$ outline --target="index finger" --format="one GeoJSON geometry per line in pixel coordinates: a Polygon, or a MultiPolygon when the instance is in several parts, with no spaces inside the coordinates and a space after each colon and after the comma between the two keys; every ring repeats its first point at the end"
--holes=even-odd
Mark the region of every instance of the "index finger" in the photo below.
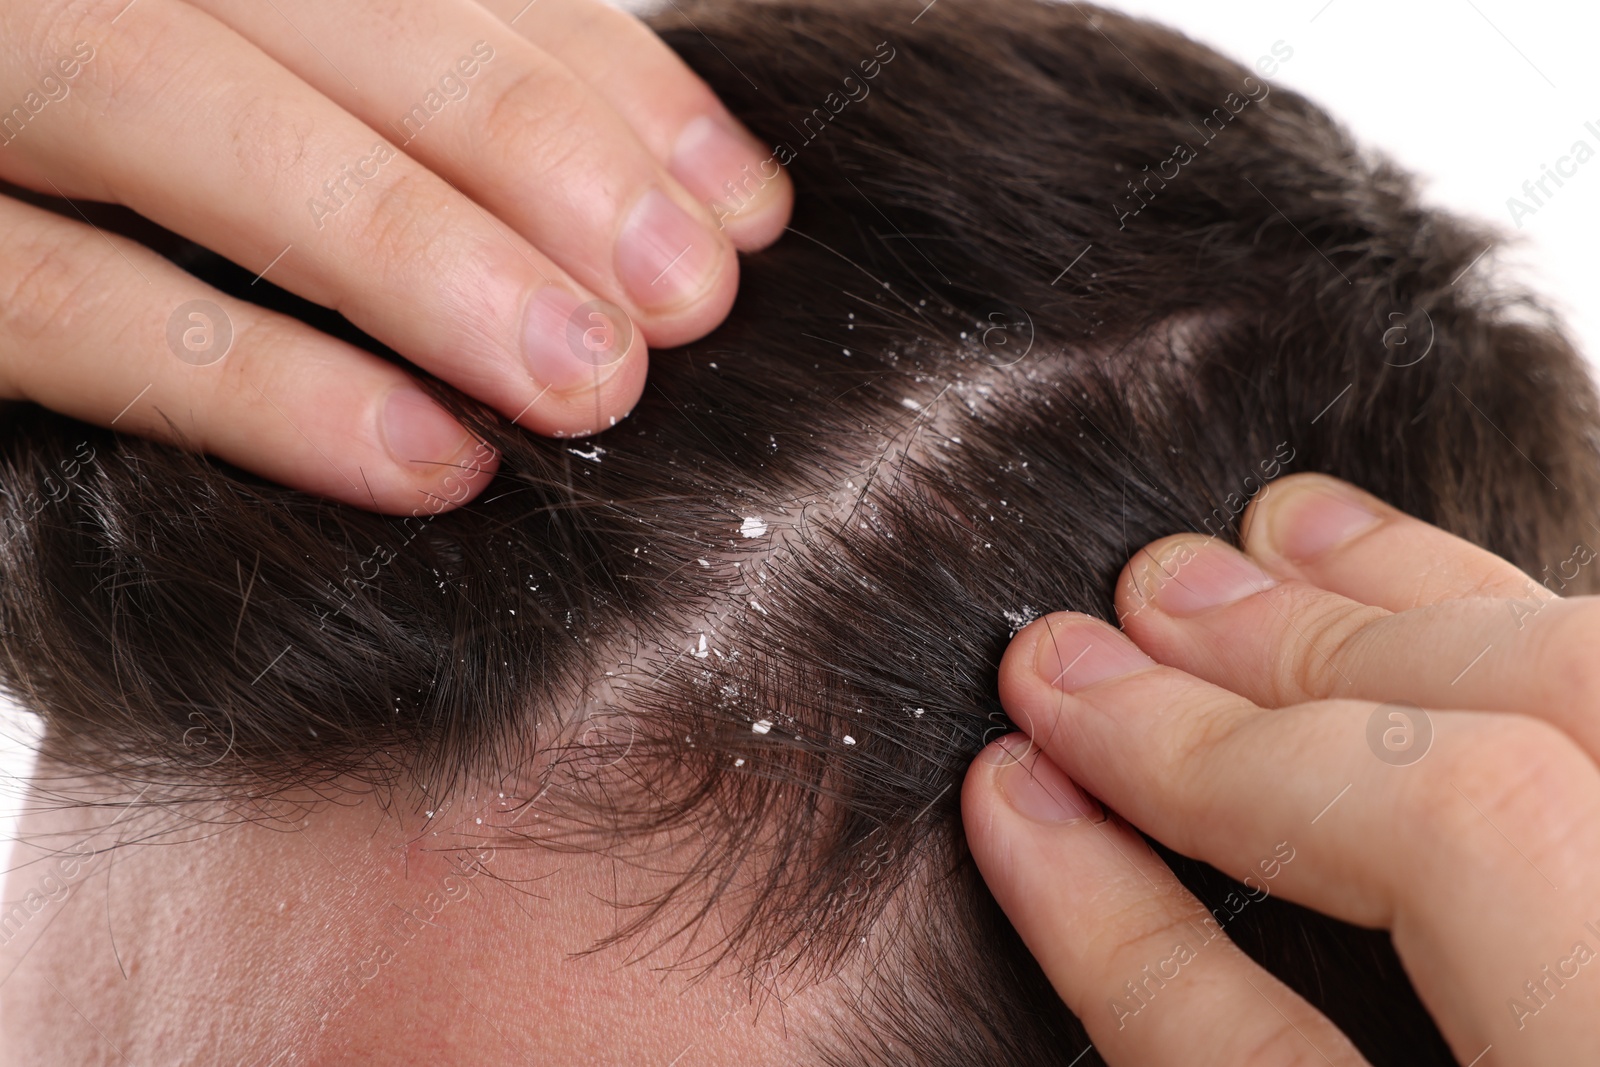
{"type": "Polygon", "coordinates": [[[643,391],[644,339],[620,328],[613,343],[592,351],[573,342],[587,336],[583,310],[592,296],[518,234],[495,222],[459,192],[205,12],[176,0],[140,0],[116,22],[56,26],[55,35],[92,40],[92,55],[77,79],[84,106],[61,110],[50,127],[12,145],[3,166],[14,180],[40,191],[119,202],[307,299],[331,308],[403,356],[537,432],[568,435],[598,431],[629,410],[643,391]]]}
{"type": "Polygon", "coordinates": [[[1600,871],[1593,862],[1593,827],[1600,824],[1600,782],[1591,759],[1565,733],[1543,721],[1512,714],[1443,711],[1430,715],[1432,743],[1421,760],[1386,760],[1371,738],[1388,707],[1361,701],[1324,701],[1268,712],[1236,694],[1152,660],[1113,627],[1089,617],[1064,614],[1039,619],[1020,632],[1001,661],[1000,694],[1006,710],[1072,778],[1167,846],[1242,880],[1282,840],[1299,851],[1273,882],[1282,897],[1359,925],[1388,929],[1420,995],[1458,1055],[1468,1062],[1489,1043],[1515,1045],[1518,1063],[1563,1063],[1597,1039],[1589,1020],[1600,991],[1568,995],[1565,1009],[1524,1030],[1505,1008],[1506,989],[1516,987],[1532,953],[1571,942],[1600,896],[1600,871]]]}
{"type": "Polygon", "coordinates": [[[710,212],[738,248],[750,252],[778,240],[788,220],[793,200],[792,186],[772,147],[758,143],[689,66],[635,15],[598,0],[483,0],[483,4],[543,49],[556,56],[631,125],[643,143],[710,212]]]}
{"type": "MultiPolygon", "coordinates": [[[[648,151],[627,122],[563,62],[508,28],[474,0],[417,0],[390,8],[360,0],[331,5],[312,0],[188,0],[218,16],[335,103],[391,140],[398,148],[478,205],[478,222],[501,223],[533,244],[586,290],[620,306],[654,346],[678,345],[709,333],[730,308],[739,272],[734,248],[702,207],[648,151]],[[383,46],[375,48],[370,29],[381,20],[383,46]]],[[[625,55],[634,49],[628,39],[612,37],[609,47],[625,55]]]]}
{"type": "Polygon", "coordinates": [[[1351,484],[1323,474],[1299,473],[1275,481],[1247,508],[1240,528],[1243,547],[1261,565],[1279,577],[1299,578],[1357,601],[1396,612],[1453,599],[1489,597],[1548,599],[1557,594],[1506,560],[1462,538],[1405,513],[1351,484]]]}
{"type": "Polygon", "coordinates": [[[963,787],[962,808],[970,849],[993,894],[1064,1002],[1081,1019],[1101,1056],[1111,1065],[1366,1063],[1328,1019],[1238,949],[1213,917],[1127,824],[1108,818],[1023,734],[1013,734],[987,747],[970,767],[963,787]]]}

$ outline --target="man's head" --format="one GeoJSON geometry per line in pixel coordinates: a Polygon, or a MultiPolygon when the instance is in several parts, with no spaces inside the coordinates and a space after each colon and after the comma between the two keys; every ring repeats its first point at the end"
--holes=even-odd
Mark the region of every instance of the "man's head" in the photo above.
{"type": "MultiPolygon", "coordinates": [[[[1233,537],[1242,510],[1280,472],[1329,471],[1544,575],[1591,533],[1582,504],[1597,492],[1594,395],[1573,351],[1527,301],[1489,288],[1477,263],[1492,237],[1418,205],[1409,182],[1299,97],[1171,32],[1075,4],[947,0],[914,21],[893,4],[676,4],[656,25],[790,170],[798,193],[792,234],[748,260],[730,320],[702,342],[656,355],[646,396],[627,422],[584,442],[532,439],[441,386],[437,391],[504,459],[492,488],[462,510],[392,520],[290,492],[186,454],[18,407],[0,444],[0,481],[9,499],[0,575],[6,682],[50,726],[32,831],[45,849],[11,881],[8,906],[43,872],[73,885],[56,932],[24,918],[30,955],[4,990],[7,1028],[86,1017],[146,1053],[180,1049],[219,1062],[335,1063],[363,1048],[390,1062],[518,1056],[579,1062],[1059,1063],[1098,1062],[978,879],[961,843],[958,786],[972,755],[1009,726],[993,688],[1007,638],[1038,612],[1070,608],[1110,615],[1110,584],[1132,550],[1183,528],[1233,537]]],[[[1269,899],[1234,910],[1230,879],[1178,858],[1175,866],[1239,943],[1347,1029],[1374,1062],[1449,1063],[1385,939],[1269,899]]]]}

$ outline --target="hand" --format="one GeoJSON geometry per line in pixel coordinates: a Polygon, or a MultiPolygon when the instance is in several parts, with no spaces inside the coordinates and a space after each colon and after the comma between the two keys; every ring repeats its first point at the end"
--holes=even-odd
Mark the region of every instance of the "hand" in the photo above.
{"type": "MultiPolygon", "coordinates": [[[[1038,619],[1015,638],[1001,664],[1000,697],[1023,730],[985,750],[967,774],[962,805],[972,851],[998,901],[1109,1064],[1364,1063],[1333,1025],[1222,937],[1172,960],[1203,910],[1123,820],[1105,819],[1074,783],[1175,851],[1207,862],[1253,887],[1363,926],[1387,928],[1414,984],[1462,1064],[1562,1065],[1600,1060],[1600,977],[1578,974],[1600,946],[1600,599],[1557,597],[1508,563],[1328,477],[1301,474],[1276,482],[1246,515],[1245,553],[1195,534],[1166,538],[1137,555],[1118,581],[1117,603],[1127,634],[1080,614],[1038,619]],[[1137,1012],[1108,1009],[1149,963],[1180,972],[1137,1012]]],[[[1580,545],[1565,577],[1594,556],[1580,545]]]]}
{"type": "MultiPolygon", "coordinates": [[[[0,179],[47,196],[117,202],[316,303],[333,308],[401,355],[541,434],[583,434],[605,428],[629,411],[643,390],[647,344],[677,345],[709,332],[729,310],[737,283],[736,248],[759,248],[782,232],[791,202],[787,177],[701,82],[640,22],[595,0],[347,0],[105,0],[0,0],[0,179]]],[[[379,510],[405,512],[424,505],[452,475],[489,467],[463,430],[393,365],[286,317],[222,295],[140,245],[12,198],[0,197],[0,397],[27,399],[84,420],[161,438],[174,436],[274,480],[379,510]]]]}

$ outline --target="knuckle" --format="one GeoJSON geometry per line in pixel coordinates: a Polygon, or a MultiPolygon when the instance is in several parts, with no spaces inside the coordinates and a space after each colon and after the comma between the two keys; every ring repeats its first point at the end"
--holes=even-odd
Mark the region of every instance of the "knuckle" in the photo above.
{"type": "Polygon", "coordinates": [[[1202,695],[1198,693],[1187,699],[1185,706],[1192,714],[1192,719],[1186,730],[1172,730],[1167,736],[1172,746],[1170,753],[1174,761],[1198,769],[1214,766],[1225,748],[1232,743],[1247,720],[1231,712],[1236,702],[1223,693],[1202,695]]]}
{"type": "Polygon", "coordinates": [[[427,271],[430,265],[448,264],[453,255],[440,245],[448,240],[460,221],[449,206],[447,192],[428,173],[414,169],[404,169],[373,188],[361,226],[361,244],[369,253],[347,266],[375,268],[385,287],[411,292],[418,268],[427,271]]]}
{"type": "Polygon", "coordinates": [[[1186,910],[1174,898],[1174,891],[1168,886],[1167,891],[1135,895],[1100,917],[1094,925],[1095,931],[1085,942],[1085,959],[1103,961],[1103,980],[1117,992],[1125,980],[1137,980],[1149,967],[1172,955],[1175,945],[1193,945],[1197,938],[1196,925],[1209,917],[1190,899],[1186,910]]]}
{"type": "Polygon", "coordinates": [[[489,134],[482,141],[489,146],[499,146],[501,166],[526,171],[530,166],[537,177],[576,170],[579,157],[594,145],[596,138],[590,98],[574,78],[552,76],[548,70],[535,67],[524,70],[492,95],[487,105],[485,123],[489,134]]]}
{"type": "Polygon", "coordinates": [[[1231,765],[1229,750],[1257,720],[1236,712],[1237,698],[1222,692],[1208,693],[1185,696],[1186,722],[1184,728],[1165,731],[1153,742],[1162,747],[1152,754],[1152,765],[1163,768],[1171,785],[1193,802],[1200,802],[1216,793],[1216,767],[1231,765]]]}
{"type": "Polygon", "coordinates": [[[51,62],[60,50],[61,43],[79,39],[108,23],[115,14],[114,0],[99,0],[93,3],[74,3],[69,0],[47,0],[31,5],[11,4],[0,16],[4,26],[8,58],[12,63],[28,65],[22,69],[28,69],[51,62]]]}
{"type": "Polygon", "coordinates": [[[1377,608],[1326,604],[1321,609],[1295,618],[1285,636],[1290,644],[1290,655],[1279,657],[1280,665],[1275,694],[1281,703],[1326,698],[1349,688],[1348,678],[1357,674],[1369,625],[1388,614],[1377,608]]]}
{"type": "Polygon", "coordinates": [[[66,3],[47,26],[42,24],[33,50],[38,63],[55,64],[72,53],[79,43],[88,44],[93,62],[84,62],[74,84],[84,85],[97,97],[97,108],[104,113],[126,113],[141,110],[155,101],[167,99],[183,85],[193,92],[196,72],[205,66],[205,56],[173,49],[171,43],[181,31],[178,21],[192,18],[192,12],[183,7],[152,7],[135,23],[112,23],[128,5],[114,0],[96,0],[92,3],[66,3]]]}
{"type": "Polygon", "coordinates": [[[1273,1023],[1267,1033],[1247,1042],[1241,1049],[1236,1062],[1243,1067],[1326,1067],[1328,1061],[1304,1033],[1285,1022],[1281,1025],[1273,1023]]]}
{"type": "MultiPolygon", "coordinates": [[[[184,427],[193,447],[206,451],[213,451],[218,431],[237,414],[258,409],[270,404],[281,407],[287,404],[284,390],[273,384],[282,376],[298,380],[305,376],[303,338],[297,338],[293,329],[268,317],[233,317],[235,336],[232,353],[206,368],[206,376],[192,378],[191,382],[209,381],[204,405],[195,405],[208,416],[195,419],[184,427]]],[[[284,417],[294,420],[293,412],[285,412],[284,417]]]]}
{"type": "Polygon", "coordinates": [[[85,235],[74,232],[67,226],[29,227],[7,235],[6,268],[0,272],[0,311],[7,332],[17,340],[16,352],[48,355],[57,349],[49,340],[69,334],[83,318],[98,315],[104,296],[101,268],[114,251],[105,247],[96,248],[85,235]]]}
{"type": "Polygon", "coordinates": [[[473,390],[491,388],[503,379],[509,332],[504,295],[511,280],[528,276],[531,260],[491,223],[465,207],[458,194],[428,171],[407,167],[371,190],[357,245],[336,270],[344,290],[339,309],[353,318],[352,304],[393,318],[398,314],[422,324],[403,354],[421,364],[447,344],[453,355],[452,382],[473,390]],[[398,310],[386,294],[419,294],[398,310]]]}
{"type": "Polygon", "coordinates": [[[312,120],[283,95],[271,93],[249,93],[229,101],[228,135],[227,142],[234,155],[237,174],[251,175],[273,187],[303,175],[314,126],[312,120]]]}

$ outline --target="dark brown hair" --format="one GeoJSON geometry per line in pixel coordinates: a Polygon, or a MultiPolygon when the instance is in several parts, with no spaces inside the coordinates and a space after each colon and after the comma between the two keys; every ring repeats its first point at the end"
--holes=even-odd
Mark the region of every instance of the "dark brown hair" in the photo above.
{"type": "MultiPolygon", "coordinates": [[[[1508,557],[1541,580],[1594,531],[1580,502],[1598,497],[1595,398],[1578,356],[1536,304],[1487,280],[1491,233],[1419,205],[1410,181],[1302,98],[1170,31],[1093,8],[1018,0],[943,0],[914,19],[916,4],[675,3],[655,25],[786,165],[798,191],[792,233],[747,261],[733,315],[704,341],[655,355],[646,397],[623,424],[582,443],[533,438],[437,383],[434,388],[504,459],[492,487],[462,510],[392,519],[295,493],[197,456],[15,404],[0,436],[0,488],[7,502],[0,579],[6,688],[47,720],[49,765],[95,773],[119,794],[172,810],[201,797],[244,803],[311,782],[431,807],[471,780],[493,779],[570,831],[528,845],[615,849],[657,831],[703,844],[670,893],[637,904],[624,933],[695,967],[725,958],[809,980],[845,972],[868,933],[884,952],[816,1049],[827,1064],[1091,1064],[1100,1062],[991,899],[964,850],[957,796],[969,760],[1009,724],[995,696],[995,667],[1010,635],[1036,613],[1071,608],[1111,616],[1110,584],[1133,549],[1179,529],[1233,536],[1246,502],[1282,471],[1325,470],[1508,557]]],[[[1382,932],[1360,930],[1271,898],[1236,909],[1240,886],[1203,864],[1169,858],[1238,944],[1341,1024],[1376,1065],[1451,1062],[1382,932]]],[[[248,290],[237,270],[197,254],[187,261],[225,288],[248,290]]],[[[275,294],[310,322],[353,336],[328,313],[275,294]]]]}

